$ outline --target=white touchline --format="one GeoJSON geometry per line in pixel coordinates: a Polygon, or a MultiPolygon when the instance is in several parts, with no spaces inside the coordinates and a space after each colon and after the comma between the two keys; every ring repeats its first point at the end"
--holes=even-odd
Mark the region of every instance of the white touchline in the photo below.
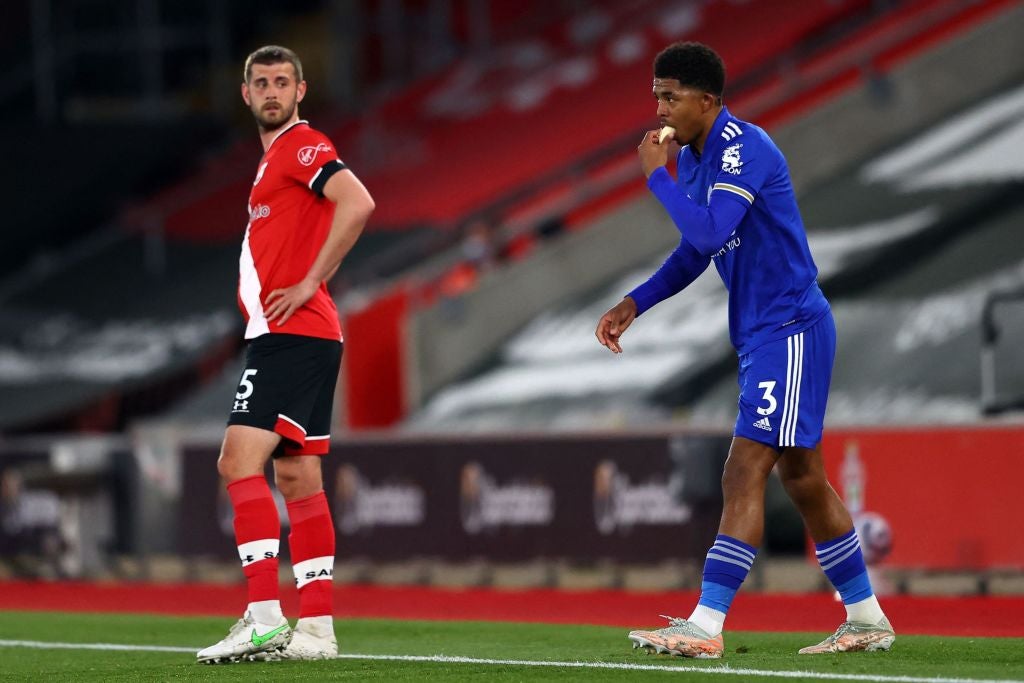
{"type": "Polygon", "coordinates": [[[169,646],[141,645],[102,643],[73,643],[15,640],[0,640],[0,647],[21,647],[37,649],[73,649],[119,651],[181,652],[196,652],[197,648],[192,648],[169,646]]]}
{"type": "MultiPolygon", "coordinates": [[[[743,676],[785,678],[806,678],[843,681],[865,681],[883,683],[1024,683],[1010,679],[982,679],[854,674],[849,675],[808,671],[784,671],[738,668],[732,668],[727,665],[707,666],[636,664],[605,662],[561,661],[494,659],[441,655],[411,655],[351,654],[339,654],[338,659],[446,663],[482,664],[489,665],[622,670],[627,671],[660,671],[672,673],[701,673],[743,676]]],[[[193,653],[201,649],[197,647],[187,647],[101,643],[77,643],[13,640],[0,640],[0,647],[21,647],[39,649],[83,649],[88,650],[193,653]]]]}
{"type": "Polygon", "coordinates": [[[849,675],[808,671],[782,671],[739,668],[731,668],[727,664],[704,667],[681,665],[654,665],[601,662],[489,659],[458,656],[434,655],[430,656],[394,655],[339,654],[339,659],[352,659],[452,663],[459,663],[550,667],[607,669],[637,671],[661,671],[677,673],[702,673],[749,676],[788,678],[810,678],[828,680],[872,681],[882,683],[1022,683],[1006,679],[980,679],[853,674],[849,675]]]}

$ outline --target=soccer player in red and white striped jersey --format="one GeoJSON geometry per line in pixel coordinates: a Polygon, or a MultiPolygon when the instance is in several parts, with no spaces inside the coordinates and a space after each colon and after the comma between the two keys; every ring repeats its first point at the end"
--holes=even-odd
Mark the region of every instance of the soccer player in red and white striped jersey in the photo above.
{"type": "Polygon", "coordinates": [[[364,186],[339,158],[331,140],[299,118],[298,107],[307,90],[298,56],[286,48],[268,45],[252,53],[246,61],[241,93],[256,119],[263,149],[248,202],[248,222],[241,250],[238,302],[246,322],[247,360],[234,401],[218,464],[234,509],[236,540],[249,590],[249,603],[243,616],[223,640],[197,653],[198,661],[209,663],[268,658],[315,659],[336,656],[338,650],[332,623],[331,590],[336,535],[323,489],[320,457],[328,452],[334,393],[340,364],[343,337],[337,311],[325,285],[357,240],[375,205],[364,186]],[[294,633],[281,611],[278,582],[279,518],[263,468],[272,457],[276,484],[285,499],[292,531],[289,538],[293,568],[300,595],[300,615],[294,633]]]}

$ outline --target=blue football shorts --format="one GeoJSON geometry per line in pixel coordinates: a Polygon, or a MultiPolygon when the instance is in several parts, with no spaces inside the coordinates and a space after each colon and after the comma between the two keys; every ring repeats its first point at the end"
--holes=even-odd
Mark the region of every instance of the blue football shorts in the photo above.
{"type": "Polygon", "coordinates": [[[740,389],[738,416],[733,434],[769,445],[780,451],[787,447],[814,448],[821,439],[836,346],[836,331],[833,317],[830,310],[808,328],[785,338],[767,343],[740,357],[738,381],[740,389]]]}

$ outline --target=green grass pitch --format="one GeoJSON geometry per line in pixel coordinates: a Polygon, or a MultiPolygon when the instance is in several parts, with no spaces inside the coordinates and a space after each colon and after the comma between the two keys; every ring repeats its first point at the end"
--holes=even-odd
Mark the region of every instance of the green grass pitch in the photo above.
{"type": "Polygon", "coordinates": [[[222,638],[231,623],[231,619],[129,615],[0,612],[0,680],[82,681],[271,680],[420,680],[431,676],[453,681],[480,679],[503,681],[540,680],[672,680],[676,674],[686,681],[803,680],[866,680],[885,682],[968,680],[1024,680],[1024,638],[961,638],[899,635],[891,652],[807,657],[795,655],[797,648],[820,640],[826,634],[725,632],[726,658],[716,661],[697,661],[650,655],[631,648],[623,628],[514,623],[362,620],[340,620],[335,625],[343,654],[356,657],[324,662],[251,663],[213,666],[196,665],[193,652],[91,650],[13,645],[13,641],[45,643],[98,643],[122,645],[201,648],[222,638]],[[440,655],[502,662],[405,661],[389,657],[440,655]],[[624,668],[594,668],[597,662],[624,668]],[[557,667],[535,663],[562,662],[557,667]],[[574,661],[588,666],[571,668],[574,661]]]}

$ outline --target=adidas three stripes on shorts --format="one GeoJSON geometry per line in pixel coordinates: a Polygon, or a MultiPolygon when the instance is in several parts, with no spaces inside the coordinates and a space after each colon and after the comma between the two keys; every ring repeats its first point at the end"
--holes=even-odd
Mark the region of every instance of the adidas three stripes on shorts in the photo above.
{"type": "Polygon", "coordinates": [[[792,446],[813,448],[821,439],[836,345],[836,331],[832,313],[828,312],[807,329],[782,339],[766,343],[741,357],[738,378],[740,390],[738,415],[733,435],[767,444],[779,450],[792,446]]]}

